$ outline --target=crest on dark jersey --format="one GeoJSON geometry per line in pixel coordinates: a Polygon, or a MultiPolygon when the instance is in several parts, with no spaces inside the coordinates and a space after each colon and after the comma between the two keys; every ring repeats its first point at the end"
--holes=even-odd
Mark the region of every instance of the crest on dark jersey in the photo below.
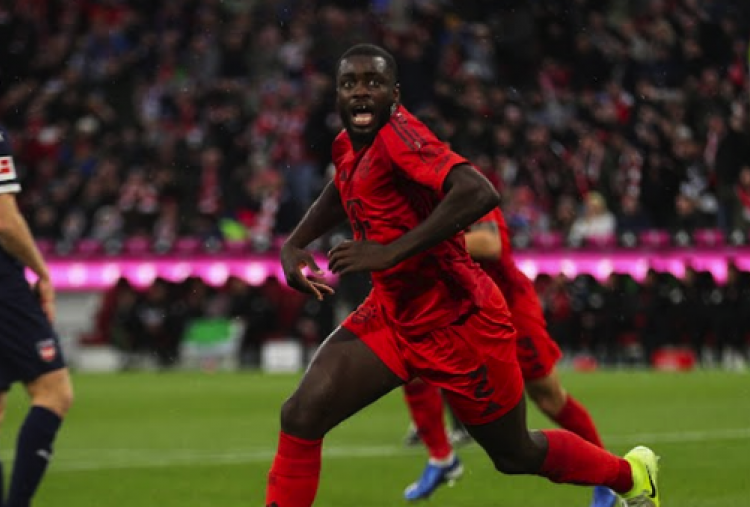
{"type": "Polygon", "coordinates": [[[48,362],[52,362],[56,358],[57,354],[57,347],[54,339],[47,339],[37,343],[37,349],[39,356],[43,361],[48,362]]]}

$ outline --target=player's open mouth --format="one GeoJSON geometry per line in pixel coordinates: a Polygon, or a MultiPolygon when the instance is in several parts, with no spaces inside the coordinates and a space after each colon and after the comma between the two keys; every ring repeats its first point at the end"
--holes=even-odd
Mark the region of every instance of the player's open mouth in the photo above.
{"type": "Polygon", "coordinates": [[[358,105],[352,107],[352,121],[355,126],[360,127],[369,127],[373,122],[375,117],[372,110],[369,106],[365,105],[358,105]]]}

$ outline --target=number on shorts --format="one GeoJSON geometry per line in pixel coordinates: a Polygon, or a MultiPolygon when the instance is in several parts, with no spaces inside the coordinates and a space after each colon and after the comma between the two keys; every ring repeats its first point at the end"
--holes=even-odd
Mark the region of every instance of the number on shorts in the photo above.
{"type": "Polygon", "coordinates": [[[488,378],[487,366],[485,364],[469,374],[470,378],[474,380],[479,379],[474,394],[475,398],[480,399],[486,399],[494,392],[494,388],[488,386],[489,383],[488,378]]]}

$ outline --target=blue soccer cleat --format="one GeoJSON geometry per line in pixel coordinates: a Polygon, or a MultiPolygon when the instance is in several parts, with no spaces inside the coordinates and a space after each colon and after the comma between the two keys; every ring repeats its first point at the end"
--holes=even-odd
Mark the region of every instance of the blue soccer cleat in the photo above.
{"type": "Polygon", "coordinates": [[[450,464],[443,466],[436,465],[430,462],[427,465],[418,481],[414,482],[405,489],[404,496],[407,501],[415,501],[428,498],[437,488],[444,484],[451,486],[460,478],[463,473],[463,466],[458,458],[454,457],[450,464]]]}
{"type": "Polygon", "coordinates": [[[593,490],[593,495],[590,507],[614,507],[620,504],[617,494],[609,488],[602,486],[596,486],[593,490]]]}

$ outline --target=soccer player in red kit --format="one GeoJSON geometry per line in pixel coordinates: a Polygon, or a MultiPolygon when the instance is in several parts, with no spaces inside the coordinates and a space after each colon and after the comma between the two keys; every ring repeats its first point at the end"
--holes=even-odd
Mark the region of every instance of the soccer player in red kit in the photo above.
{"type": "MultiPolygon", "coordinates": [[[[542,309],[532,283],[513,261],[508,228],[500,209],[495,209],[473,225],[465,235],[467,250],[499,287],[507,302],[517,334],[517,356],[528,396],[546,416],[563,428],[575,433],[595,445],[604,447],[589,412],[564,390],[554,367],[562,355],[560,349],[548,333],[542,309]]],[[[419,500],[427,497],[443,483],[450,483],[461,470],[460,462],[455,455],[447,438],[443,417],[443,399],[440,390],[423,382],[416,381],[405,386],[405,397],[414,422],[430,456],[428,464],[419,480],[408,487],[405,493],[406,500],[419,500]]],[[[607,487],[596,486],[590,507],[612,507],[617,501],[616,495],[607,487]]]]}
{"type": "Polygon", "coordinates": [[[328,252],[328,268],[336,274],[370,271],[374,288],[365,301],[322,343],[295,392],[283,403],[278,448],[268,477],[266,507],[308,507],[313,504],[320,477],[322,439],[333,427],[416,376],[445,390],[450,404],[500,472],[511,474],[537,474],[556,482],[607,486],[642,505],[657,505],[655,454],[646,448],[637,448],[624,460],[565,430],[528,431],[522,378],[516,357],[516,337],[502,293],[466,251],[462,231],[498,205],[499,197],[490,183],[463,158],[451,151],[400,104],[395,60],[388,52],[374,45],[358,45],[346,51],[336,66],[337,107],[346,129],[334,141],[333,152],[336,174],[283,245],[280,259],[289,286],[322,298],[334,291],[317,278],[307,278],[301,270],[307,265],[316,275],[322,273],[305,247],[348,217],[355,240],[343,242],[328,252]]]}

